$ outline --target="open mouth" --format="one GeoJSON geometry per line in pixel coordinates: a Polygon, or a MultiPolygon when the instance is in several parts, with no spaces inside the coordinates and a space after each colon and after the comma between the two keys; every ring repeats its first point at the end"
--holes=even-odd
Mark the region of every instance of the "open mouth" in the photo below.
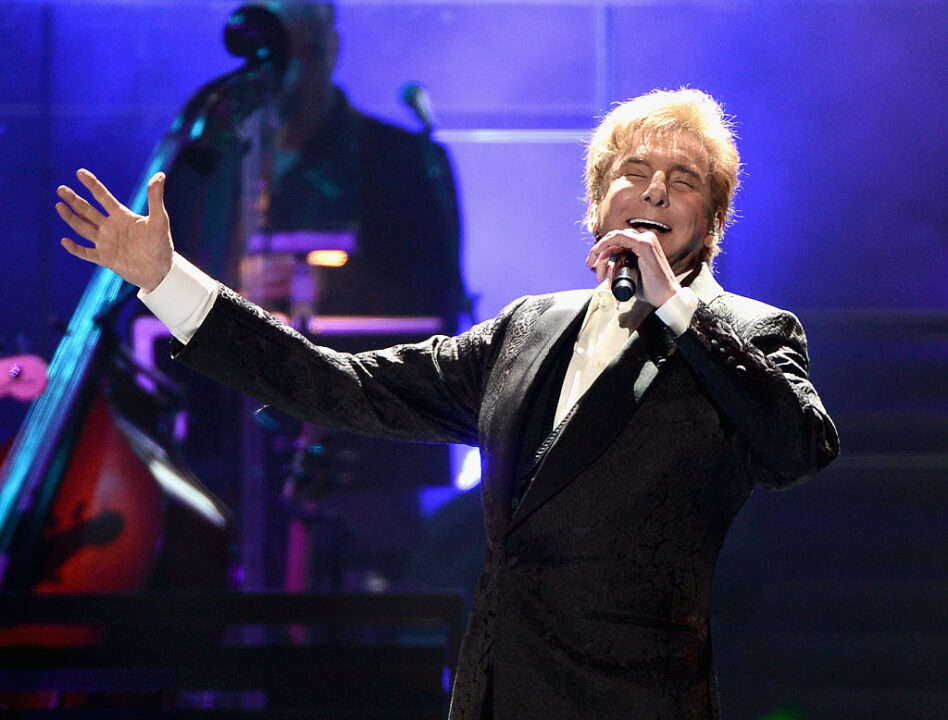
{"type": "Polygon", "coordinates": [[[653,220],[642,218],[631,218],[627,220],[628,226],[636,230],[652,231],[663,234],[671,231],[671,228],[663,223],[653,220]]]}

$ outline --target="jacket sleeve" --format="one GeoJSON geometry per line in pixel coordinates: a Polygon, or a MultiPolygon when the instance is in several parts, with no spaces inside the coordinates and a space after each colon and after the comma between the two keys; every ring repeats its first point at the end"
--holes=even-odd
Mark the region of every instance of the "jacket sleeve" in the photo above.
{"type": "Polygon", "coordinates": [[[739,299],[733,306],[722,302],[700,303],[687,330],[675,340],[679,349],[700,381],[734,426],[738,441],[744,443],[758,466],[756,481],[768,488],[782,488],[797,483],[826,465],[839,454],[837,431],[808,376],[808,360],[805,334],[797,318],[791,313],[748,300],[739,299]],[[741,302],[747,302],[748,308],[740,307],[741,302]]]}
{"type": "Polygon", "coordinates": [[[317,345],[222,284],[218,299],[201,327],[186,346],[173,340],[172,354],[177,360],[251,396],[306,421],[326,427],[382,437],[414,441],[477,444],[477,425],[483,391],[515,304],[497,316],[456,337],[436,336],[420,343],[400,345],[383,350],[354,354],[341,353],[317,345]]]}

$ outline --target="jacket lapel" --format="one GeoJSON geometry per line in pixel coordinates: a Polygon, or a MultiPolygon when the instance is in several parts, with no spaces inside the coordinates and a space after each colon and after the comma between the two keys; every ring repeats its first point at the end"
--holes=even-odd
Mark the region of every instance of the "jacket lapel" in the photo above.
{"type": "Polygon", "coordinates": [[[661,366],[675,350],[671,335],[654,315],[649,315],[620,352],[603,371],[546,443],[548,447],[534,470],[535,479],[528,488],[512,519],[511,529],[517,526],[535,510],[564,488],[605,450],[628,424],[645,394],[658,376],[661,366]]]}
{"type": "Polygon", "coordinates": [[[588,291],[574,291],[555,294],[553,305],[540,314],[530,332],[528,341],[514,353],[506,367],[497,369],[508,377],[492,410],[482,461],[492,465],[484,468],[485,479],[489,479],[484,486],[485,506],[499,510],[495,517],[505,523],[509,518],[509,511],[518,458],[518,445],[527,405],[525,399],[531,397],[534,386],[555,359],[565,343],[573,343],[592,294],[588,291]]]}
{"type": "MultiPolygon", "coordinates": [[[[562,423],[547,440],[544,454],[540,457],[533,474],[537,478],[528,488],[511,521],[510,530],[522,523],[531,513],[559,492],[599,456],[628,424],[646,393],[653,385],[663,366],[675,352],[674,338],[666,326],[651,312],[620,352],[604,370],[562,423]]],[[[693,276],[685,280],[701,301],[708,302],[724,292],[705,264],[693,276]]]]}

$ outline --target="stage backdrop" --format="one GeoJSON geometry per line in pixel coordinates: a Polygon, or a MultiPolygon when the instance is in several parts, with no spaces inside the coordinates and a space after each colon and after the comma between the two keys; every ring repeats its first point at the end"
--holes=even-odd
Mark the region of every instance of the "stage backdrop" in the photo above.
{"type": "MultiPolygon", "coordinates": [[[[590,239],[583,229],[582,150],[589,129],[612,103],[657,87],[694,86],[711,92],[738,119],[744,168],[738,223],[728,232],[717,274],[728,289],[796,310],[810,332],[815,379],[840,426],[845,457],[819,481],[788,496],[754,496],[722,558],[718,636],[724,705],[731,718],[756,717],[788,707],[807,718],[944,717],[948,710],[948,638],[944,514],[948,401],[944,378],[948,349],[948,208],[944,167],[948,164],[947,3],[921,0],[802,1],[484,2],[351,0],[338,3],[342,55],[337,78],[359,108],[413,128],[415,121],[399,99],[401,85],[412,80],[428,87],[439,123],[437,136],[451,151],[458,176],[464,224],[464,270],[482,319],[519,295],[593,284],[583,262],[590,239]]],[[[2,251],[0,354],[27,347],[49,357],[91,271],[57,247],[64,228],[53,211],[54,189],[82,165],[96,171],[121,199],[127,199],[154,145],[190,93],[206,80],[239,65],[222,49],[222,26],[236,2],[0,1],[0,244],[2,251]]],[[[14,430],[24,409],[3,398],[0,413],[4,435],[14,430]]]]}

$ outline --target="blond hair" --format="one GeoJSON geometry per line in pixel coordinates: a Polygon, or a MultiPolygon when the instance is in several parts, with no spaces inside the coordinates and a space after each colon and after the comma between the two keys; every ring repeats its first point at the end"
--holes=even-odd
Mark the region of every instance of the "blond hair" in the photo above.
{"type": "Polygon", "coordinates": [[[739,184],[740,162],[732,120],[724,112],[720,104],[709,95],[696,89],[683,88],[674,91],[656,90],[619,104],[608,113],[592,135],[586,151],[586,189],[589,206],[586,218],[587,227],[592,230],[599,204],[609,183],[606,178],[623,153],[640,134],[656,135],[675,130],[687,130],[697,137],[702,144],[710,164],[711,207],[709,211],[709,221],[720,215],[723,221],[715,229],[715,238],[711,246],[704,249],[701,259],[710,263],[719,252],[724,227],[732,221],[732,201],[739,184]]]}

